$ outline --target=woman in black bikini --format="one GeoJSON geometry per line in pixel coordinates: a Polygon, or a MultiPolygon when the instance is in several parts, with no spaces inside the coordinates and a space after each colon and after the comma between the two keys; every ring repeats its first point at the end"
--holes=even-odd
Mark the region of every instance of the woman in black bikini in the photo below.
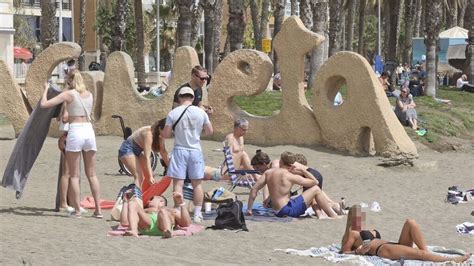
{"type": "Polygon", "coordinates": [[[394,260],[398,260],[402,258],[407,259],[438,262],[453,261],[458,263],[463,262],[470,258],[471,254],[467,254],[463,256],[451,257],[444,257],[433,254],[428,250],[426,242],[418,225],[414,219],[407,219],[402,229],[398,242],[391,242],[381,239],[380,233],[376,230],[362,230],[365,219],[365,213],[361,212],[361,206],[355,205],[349,211],[345,232],[342,241],[342,252],[347,254],[366,255],[373,255],[394,260]],[[414,243],[419,248],[413,248],[414,243]]]}

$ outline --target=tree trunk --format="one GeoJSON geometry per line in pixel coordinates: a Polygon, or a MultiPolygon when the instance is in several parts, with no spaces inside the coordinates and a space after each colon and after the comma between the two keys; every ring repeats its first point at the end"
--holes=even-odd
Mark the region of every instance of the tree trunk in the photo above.
{"type": "MultiPolygon", "coordinates": [[[[329,23],[328,4],[328,0],[320,0],[312,3],[313,19],[313,24],[312,31],[326,37],[325,31],[326,33],[329,23]]],[[[310,62],[310,70],[308,78],[308,89],[312,89],[315,75],[321,67],[325,61],[326,57],[326,53],[327,45],[329,41],[327,37],[326,40],[318,47],[312,51],[310,62]]]]}
{"type": "MultiPolygon", "coordinates": [[[[262,2],[262,6],[260,20],[260,30],[262,39],[265,38],[270,38],[269,33],[267,37],[267,33],[268,23],[269,16],[270,0],[263,0],[262,2]]],[[[261,44],[261,39],[260,41],[260,46],[261,44]]]]}
{"type": "Polygon", "coordinates": [[[111,52],[118,51],[123,51],[124,48],[125,32],[127,24],[126,22],[127,10],[127,0],[117,0],[116,3],[115,14],[114,19],[114,23],[112,35],[112,43],[111,52]]]}
{"type": "Polygon", "coordinates": [[[364,45],[365,25],[365,13],[367,2],[367,0],[360,0],[359,9],[359,19],[358,42],[358,53],[364,56],[364,45]]]}
{"type": "Polygon", "coordinates": [[[191,46],[195,48],[199,38],[199,29],[201,25],[201,20],[203,12],[203,10],[202,5],[194,5],[192,18],[191,38],[191,46]]]}
{"type": "MultiPolygon", "coordinates": [[[[423,37],[426,33],[426,13],[428,12],[427,9],[426,2],[430,0],[421,0],[422,2],[422,7],[421,12],[422,12],[420,20],[420,36],[418,37],[423,37]]],[[[430,7],[431,9],[431,6],[430,7]]]]}
{"type": "Polygon", "coordinates": [[[415,8],[416,6],[415,16],[414,35],[416,37],[420,37],[420,32],[421,20],[423,12],[422,11],[423,9],[422,0],[415,0],[415,8]]]}
{"type": "Polygon", "coordinates": [[[41,6],[40,29],[40,37],[42,48],[43,50],[56,42],[58,24],[55,16],[56,12],[56,8],[55,1],[51,0],[41,0],[40,4],[41,6]]]}
{"type": "Polygon", "coordinates": [[[215,12],[214,7],[210,0],[201,0],[200,3],[204,11],[204,18],[205,16],[204,25],[204,48],[205,56],[204,63],[205,61],[205,66],[208,70],[209,74],[212,74],[213,70],[213,64],[214,42],[214,26],[215,20],[214,22],[215,17],[214,16],[215,12]]]}
{"type": "Polygon", "coordinates": [[[329,3],[329,14],[330,12],[329,19],[329,57],[340,51],[341,47],[341,40],[342,30],[341,26],[342,8],[343,0],[330,0],[329,3]]]}
{"type": "Polygon", "coordinates": [[[426,7],[425,5],[426,15],[425,19],[426,23],[426,36],[425,40],[426,46],[426,69],[427,75],[425,83],[425,88],[424,93],[429,96],[436,97],[437,81],[437,51],[439,38],[439,34],[441,25],[441,18],[442,6],[443,0],[434,0],[430,1],[426,1],[426,7]]]}
{"type": "Polygon", "coordinates": [[[456,26],[457,26],[458,22],[458,18],[457,20],[458,14],[458,6],[457,2],[460,0],[447,0],[446,2],[447,4],[446,9],[447,13],[446,18],[446,26],[448,29],[453,27],[456,26]]]}
{"type": "Polygon", "coordinates": [[[243,40],[245,29],[246,24],[244,20],[244,0],[233,0],[228,2],[229,10],[229,19],[227,27],[227,33],[229,37],[230,52],[237,50],[242,49],[243,45],[243,40]]]}
{"type": "Polygon", "coordinates": [[[255,43],[255,49],[260,51],[262,50],[262,46],[261,42],[262,38],[262,33],[260,30],[260,22],[258,5],[257,4],[257,0],[250,0],[250,7],[252,22],[253,32],[255,43]]]}
{"type": "Polygon", "coordinates": [[[457,24],[458,26],[463,28],[464,26],[464,21],[465,15],[469,0],[458,0],[457,3],[458,3],[457,24]]]}
{"type": "Polygon", "coordinates": [[[86,32],[85,29],[85,22],[86,4],[86,0],[80,0],[80,11],[79,32],[79,43],[78,43],[81,48],[81,53],[79,57],[78,64],[79,69],[80,71],[84,71],[85,66],[84,45],[86,32]]]}
{"type": "Polygon", "coordinates": [[[291,16],[293,16],[297,15],[298,5],[298,1],[296,0],[292,0],[290,1],[291,5],[291,16]]]}
{"type": "Polygon", "coordinates": [[[191,46],[191,42],[192,20],[193,14],[191,10],[194,2],[193,0],[176,0],[177,9],[179,14],[178,18],[176,31],[177,47],[186,46],[191,46]]]}
{"type": "MultiPolygon", "coordinates": [[[[274,20],[274,32],[272,38],[273,38],[273,40],[280,30],[283,22],[284,16],[284,11],[286,0],[273,0],[274,20]]],[[[274,72],[275,74],[279,72],[278,57],[277,53],[276,52],[273,48],[273,41],[272,44],[272,50],[273,60],[274,72]]]]}
{"type": "Polygon", "coordinates": [[[223,9],[224,4],[223,0],[215,0],[214,7],[215,5],[215,9],[214,16],[215,16],[214,23],[214,38],[213,36],[214,42],[214,47],[213,58],[212,69],[211,74],[215,70],[219,62],[220,54],[220,41],[222,25],[223,9]]]}
{"type": "Polygon", "coordinates": [[[405,0],[405,37],[403,53],[403,62],[408,64],[411,65],[412,61],[412,40],[414,28],[414,22],[416,9],[414,5],[415,5],[416,0],[405,0]]]}
{"type": "Polygon", "coordinates": [[[145,47],[144,40],[144,31],[143,14],[142,1],[134,1],[135,16],[136,36],[135,40],[136,42],[137,53],[136,62],[136,66],[135,70],[137,73],[137,81],[139,87],[145,87],[146,85],[145,63],[144,62],[144,51],[145,47]]]}
{"type": "Polygon", "coordinates": [[[470,11],[473,7],[472,5],[468,4],[467,3],[465,10],[465,14],[464,13],[463,24],[463,28],[465,24],[467,28],[469,24],[470,23],[469,16],[468,16],[464,15],[467,14],[470,14],[471,11],[470,11]]]}
{"type": "Polygon", "coordinates": [[[311,0],[301,0],[300,3],[300,7],[299,12],[300,10],[299,16],[303,23],[307,29],[311,29],[312,27],[313,14],[312,13],[310,3],[311,0]]]}
{"type": "Polygon", "coordinates": [[[466,18],[467,17],[470,19],[468,27],[469,32],[468,33],[468,44],[466,48],[466,59],[468,79],[470,84],[474,84],[474,7],[473,9],[474,4],[474,0],[470,0],[469,6],[470,5],[468,16],[467,14],[466,18]]]}
{"type": "Polygon", "coordinates": [[[388,36],[388,49],[387,60],[398,61],[398,39],[400,31],[400,12],[403,8],[402,9],[403,4],[403,0],[398,1],[388,1],[390,4],[390,30],[388,36]]]}
{"type": "Polygon", "coordinates": [[[346,37],[346,41],[345,50],[349,51],[353,51],[352,46],[354,31],[354,20],[356,5],[356,0],[347,0],[348,2],[348,7],[346,21],[346,33],[347,31],[346,37]]]}

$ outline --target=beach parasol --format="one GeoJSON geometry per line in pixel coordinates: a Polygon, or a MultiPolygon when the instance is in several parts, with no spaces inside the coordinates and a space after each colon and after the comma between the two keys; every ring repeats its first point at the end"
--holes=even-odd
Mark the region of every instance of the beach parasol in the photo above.
{"type": "Polygon", "coordinates": [[[14,47],[14,58],[19,59],[28,60],[32,59],[33,56],[31,52],[26,48],[18,47],[14,47]]]}

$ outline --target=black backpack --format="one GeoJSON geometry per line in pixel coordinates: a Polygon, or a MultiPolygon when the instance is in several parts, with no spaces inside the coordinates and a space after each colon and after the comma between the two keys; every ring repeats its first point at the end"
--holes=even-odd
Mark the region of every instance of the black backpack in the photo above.
{"type": "Polygon", "coordinates": [[[242,210],[243,204],[240,200],[236,200],[231,202],[221,203],[217,209],[217,216],[215,220],[215,224],[211,229],[224,229],[237,230],[248,231],[245,221],[244,215],[242,210]]]}

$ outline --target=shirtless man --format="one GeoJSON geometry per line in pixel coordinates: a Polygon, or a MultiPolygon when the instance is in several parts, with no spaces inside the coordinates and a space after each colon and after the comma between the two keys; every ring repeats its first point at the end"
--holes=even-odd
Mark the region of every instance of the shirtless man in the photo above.
{"type": "Polygon", "coordinates": [[[327,214],[329,218],[340,218],[332,208],[326,197],[317,185],[318,181],[313,175],[306,170],[306,167],[294,166],[295,160],[295,155],[289,152],[285,152],[281,154],[280,163],[280,168],[274,168],[266,170],[256,183],[251,190],[248,201],[247,215],[252,215],[253,204],[259,190],[267,184],[269,191],[269,196],[272,203],[272,208],[277,212],[275,216],[280,217],[288,216],[293,217],[298,217],[304,213],[310,205],[320,219],[325,218],[318,213],[319,207],[327,214]],[[294,184],[307,188],[303,193],[294,198],[290,198],[291,189],[294,184]]]}
{"type": "Polygon", "coordinates": [[[248,130],[249,124],[247,120],[243,118],[238,118],[234,123],[234,128],[233,132],[226,136],[225,140],[231,149],[233,162],[236,169],[244,169],[248,170],[253,169],[250,163],[250,159],[248,155],[244,150],[244,136],[248,130]]]}
{"type": "Polygon", "coordinates": [[[138,199],[130,194],[130,192],[126,192],[123,199],[125,200],[121,214],[120,222],[122,226],[127,226],[131,229],[125,233],[129,236],[138,236],[139,232],[142,234],[147,235],[161,236],[164,238],[169,238],[172,236],[172,232],[174,225],[178,225],[182,227],[188,227],[191,223],[191,219],[183,198],[182,194],[177,192],[173,192],[173,198],[179,207],[175,208],[166,208],[167,202],[166,198],[159,196],[152,197],[145,209],[143,209],[138,199]]]}

